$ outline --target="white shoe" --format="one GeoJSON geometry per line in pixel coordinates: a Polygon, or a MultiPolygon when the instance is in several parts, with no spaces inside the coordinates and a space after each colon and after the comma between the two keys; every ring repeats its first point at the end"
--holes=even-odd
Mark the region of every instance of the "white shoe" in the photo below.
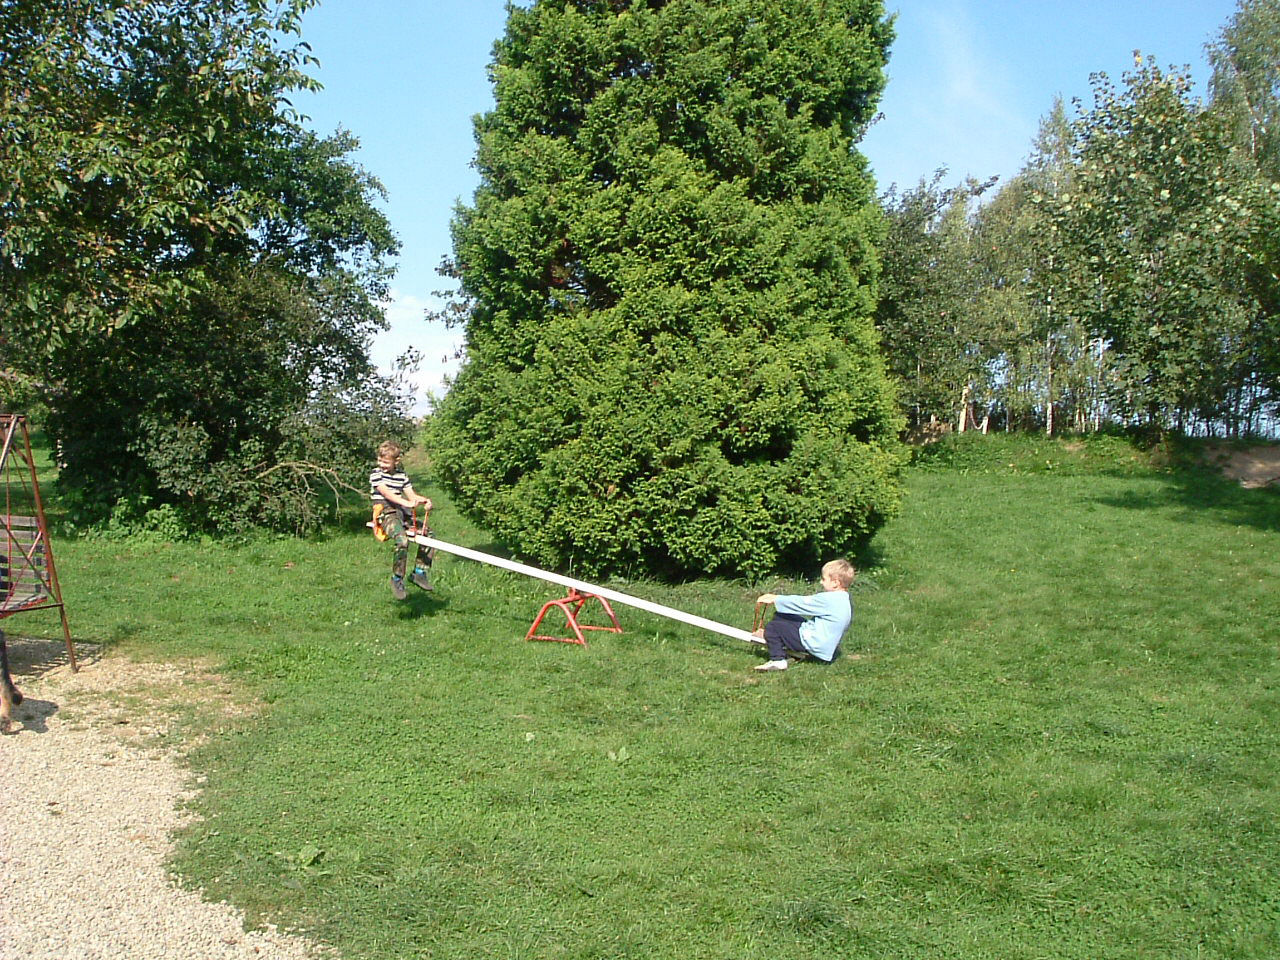
{"type": "Polygon", "coordinates": [[[784,659],[782,660],[770,660],[753,668],[758,672],[777,671],[782,671],[788,669],[788,661],[784,659]]]}

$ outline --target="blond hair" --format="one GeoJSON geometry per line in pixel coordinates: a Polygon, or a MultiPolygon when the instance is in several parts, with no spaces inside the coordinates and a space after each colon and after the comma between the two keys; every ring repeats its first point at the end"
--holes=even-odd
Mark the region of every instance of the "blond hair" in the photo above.
{"type": "Polygon", "coordinates": [[[389,457],[398,462],[403,452],[401,447],[398,443],[388,440],[380,444],[377,449],[377,455],[380,457],[389,457]]]}
{"type": "Polygon", "coordinates": [[[822,568],[822,574],[831,576],[845,589],[849,588],[856,576],[856,568],[846,559],[840,558],[828,562],[822,568]]]}

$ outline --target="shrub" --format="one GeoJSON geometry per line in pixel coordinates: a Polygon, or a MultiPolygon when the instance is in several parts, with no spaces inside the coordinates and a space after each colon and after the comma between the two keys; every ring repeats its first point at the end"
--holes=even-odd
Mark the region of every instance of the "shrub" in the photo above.
{"type": "Polygon", "coordinates": [[[878,2],[794,3],[784,12],[762,0],[659,4],[536,3],[513,9],[494,62],[496,108],[476,121],[481,188],[455,219],[453,273],[461,282],[467,337],[466,363],[433,417],[427,441],[438,473],[465,512],[521,553],[546,566],[673,575],[704,573],[757,576],[782,567],[812,568],[822,558],[858,547],[896,509],[899,423],[871,319],[880,222],[870,177],[851,143],[873,112],[890,32],[878,2]]]}

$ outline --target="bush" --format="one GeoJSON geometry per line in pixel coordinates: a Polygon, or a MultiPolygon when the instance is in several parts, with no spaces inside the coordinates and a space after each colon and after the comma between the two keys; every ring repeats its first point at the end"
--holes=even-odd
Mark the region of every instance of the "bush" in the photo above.
{"type": "Polygon", "coordinates": [[[455,218],[455,274],[462,282],[468,348],[465,365],[433,417],[427,441],[437,470],[464,512],[542,566],[680,576],[701,573],[757,577],[779,568],[811,568],[834,553],[853,551],[897,508],[898,418],[871,319],[880,221],[870,177],[851,144],[875,108],[889,32],[878,2],[794,3],[784,17],[762,0],[692,2],[654,5],[544,4],[512,8],[506,38],[496,46],[496,110],[477,120],[478,162],[483,178],[474,203],[455,218]]]}
{"type": "Polygon", "coordinates": [[[374,375],[358,341],[359,329],[339,338],[323,306],[298,293],[298,280],[262,276],[229,278],[195,303],[190,316],[144,317],[108,337],[84,338],[58,351],[61,390],[53,398],[48,430],[59,443],[59,483],[76,525],[114,521],[116,529],[145,526],[147,512],[165,506],[164,525],[196,532],[239,533],[256,526],[302,534],[316,528],[343,489],[360,496],[367,494],[367,470],[377,443],[389,436],[404,437],[410,429],[395,385],[374,375]],[[314,365],[300,370],[300,355],[314,365]]]}

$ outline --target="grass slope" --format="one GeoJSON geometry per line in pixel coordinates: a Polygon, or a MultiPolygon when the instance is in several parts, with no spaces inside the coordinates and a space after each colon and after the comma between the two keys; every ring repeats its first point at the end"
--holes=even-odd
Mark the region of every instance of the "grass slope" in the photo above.
{"type": "MultiPolygon", "coordinates": [[[[909,472],[906,512],[883,531],[855,589],[856,620],[841,661],[760,676],[745,645],[622,607],[623,636],[595,635],[589,647],[521,642],[533,615],[557,588],[452,557],[437,562],[438,593],[396,605],[385,586],[390,554],[350,516],[343,531],[315,541],[264,540],[241,546],[71,540],[57,547],[75,633],[141,657],[209,656],[264,709],[209,732],[191,760],[205,785],[175,865],[188,881],[263,918],[309,929],[354,958],[1008,958],[1265,958],[1280,955],[1280,819],[1276,641],[1280,610],[1280,499],[1275,491],[1246,491],[1195,470],[1156,469],[1126,444],[1104,438],[1085,444],[991,438],[939,447],[909,472]]],[[[647,583],[614,586],[711,618],[747,625],[757,586],[719,582],[666,587],[647,583]]],[[[485,549],[484,539],[444,506],[435,520],[440,537],[485,549]]]]}

